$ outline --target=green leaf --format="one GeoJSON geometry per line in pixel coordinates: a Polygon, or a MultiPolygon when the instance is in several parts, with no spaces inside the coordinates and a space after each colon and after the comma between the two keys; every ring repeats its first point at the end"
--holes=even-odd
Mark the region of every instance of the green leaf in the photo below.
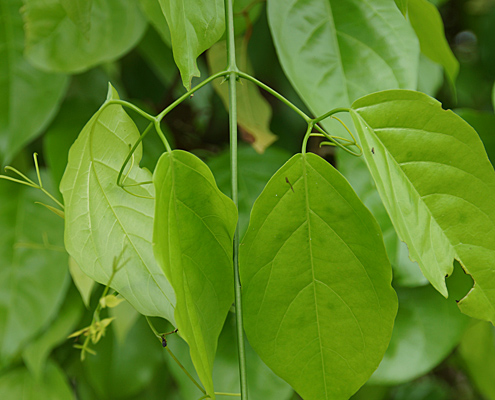
{"type": "Polygon", "coordinates": [[[416,36],[393,2],[388,0],[351,1],[331,0],[290,0],[269,0],[268,5],[268,18],[277,53],[284,71],[294,87],[304,101],[315,115],[320,115],[336,107],[350,106],[353,101],[361,96],[379,90],[394,88],[416,88],[419,53],[419,48],[416,36]]]}
{"type": "Polygon", "coordinates": [[[409,0],[395,0],[395,2],[397,6],[403,15],[406,16],[408,7],[408,4],[409,0]]]}
{"type": "Polygon", "coordinates": [[[491,324],[480,321],[473,322],[473,323],[466,332],[459,346],[459,353],[463,360],[470,378],[482,395],[488,400],[495,400],[495,381],[493,378],[493,371],[495,371],[495,332],[494,328],[491,324]]]}
{"type": "Polygon", "coordinates": [[[495,111],[495,82],[492,90],[492,104],[495,111]]]}
{"type": "Polygon", "coordinates": [[[474,288],[458,303],[461,311],[475,318],[495,321],[495,280],[493,276],[495,269],[495,212],[495,174],[477,134],[466,122],[452,112],[443,110],[440,103],[427,95],[417,92],[396,90],[376,93],[354,102],[352,114],[363,148],[365,158],[380,195],[400,238],[408,244],[411,260],[417,261],[425,277],[447,298],[448,293],[444,278],[453,272],[453,260],[457,259],[475,281],[474,288]]]}
{"type": "Polygon", "coordinates": [[[56,318],[50,325],[46,331],[29,342],[28,346],[24,349],[22,354],[24,362],[33,375],[38,378],[42,377],[49,355],[54,348],[66,340],[67,336],[75,327],[82,315],[83,306],[76,289],[72,286],[69,290],[68,294],[56,318]]]}
{"type": "Polygon", "coordinates": [[[177,301],[175,316],[179,333],[189,345],[192,361],[208,395],[214,398],[212,375],[213,363],[217,346],[217,342],[228,312],[234,300],[233,287],[233,237],[237,221],[237,211],[234,203],[217,188],[212,173],[204,163],[191,153],[177,150],[162,155],[156,167],[153,178],[156,192],[156,202],[153,239],[155,256],[175,290],[177,301]]]}
{"type": "Polygon", "coordinates": [[[379,224],[383,235],[387,253],[392,265],[393,271],[393,280],[394,286],[400,286],[413,287],[425,285],[428,281],[421,272],[417,263],[410,261],[407,247],[399,238],[389,217],[377,191],[372,178],[362,157],[356,157],[340,150],[337,154],[337,164],[341,173],[345,176],[367,208],[371,211],[379,224]]]}
{"type": "Polygon", "coordinates": [[[72,280],[80,294],[81,297],[86,307],[89,308],[90,301],[92,292],[96,282],[85,273],[81,269],[75,260],[71,257],[69,257],[69,271],[71,275],[72,280]]]}
{"type": "Polygon", "coordinates": [[[162,365],[162,350],[158,341],[151,331],[145,319],[141,317],[133,326],[123,343],[118,341],[113,330],[113,322],[102,340],[94,348],[97,354],[88,356],[83,364],[84,374],[100,399],[125,399],[137,394],[148,386],[162,365]]]}
{"type": "MultiPolygon", "coordinates": [[[[257,152],[261,153],[277,139],[277,136],[272,133],[270,129],[270,122],[272,115],[271,107],[268,102],[261,94],[257,86],[247,81],[243,81],[237,84],[237,112],[238,124],[243,138],[253,146],[257,152]]],[[[225,69],[227,62],[227,55],[226,42],[222,41],[213,46],[207,53],[208,64],[212,75],[225,69]]],[[[248,73],[252,73],[252,67],[248,59],[247,46],[247,40],[238,39],[236,42],[236,50],[237,64],[240,70],[248,73]]],[[[215,90],[220,97],[227,110],[229,109],[229,92],[228,85],[217,79],[212,83],[215,90]]]]}
{"type": "Polygon", "coordinates": [[[126,301],[121,303],[116,307],[109,310],[109,316],[113,318],[112,327],[116,338],[120,343],[124,343],[131,328],[132,328],[140,314],[126,301]]]}
{"type": "Polygon", "coordinates": [[[39,135],[55,114],[66,89],[67,77],[63,75],[46,73],[38,70],[32,66],[23,58],[24,42],[23,22],[19,12],[22,5],[22,0],[12,0],[10,1],[2,1],[0,8],[0,137],[0,166],[9,163],[22,147],[39,135]]]}
{"type": "Polygon", "coordinates": [[[159,0],[140,0],[140,4],[143,11],[150,23],[156,30],[159,34],[162,40],[168,47],[172,47],[171,35],[166,18],[162,11],[159,0]]]}
{"type": "Polygon", "coordinates": [[[243,302],[245,329],[251,345],[269,367],[287,382],[306,400],[347,399],[366,381],[378,365],[388,345],[397,308],[397,298],[390,284],[392,276],[379,227],[371,214],[361,202],[345,179],[328,163],[315,154],[296,154],[273,176],[254,205],[248,231],[240,247],[240,271],[244,298],[243,302]]]}
{"type": "Polygon", "coordinates": [[[418,75],[418,91],[422,92],[430,96],[434,97],[441,87],[443,83],[444,79],[443,69],[442,66],[434,62],[425,56],[426,55],[421,54],[420,57],[418,75]]]}
{"type": "MultiPolygon", "coordinates": [[[[218,341],[218,347],[213,370],[213,378],[217,392],[234,393],[239,393],[239,387],[238,354],[234,314],[230,312],[218,341]]],[[[286,400],[292,399],[293,391],[289,385],[273,373],[263,362],[249,344],[245,340],[246,365],[249,398],[255,399],[286,400]]],[[[179,387],[183,399],[198,399],[202,394],[198,389],[169,355],[165,353],[165,359],[171,372],[179,387]]],[[[172,335],[168,337],[168,345],[175,355],[189,372],[196,378],[193,365],[189,355],[187,344],[178,335],[172,335]]]]}
{"type": "Polygon", "coordinates": [[[176,63],[181,73],[183,84],[188,91],[191,87],[191,81],[193,77],[200,77],[200,72],[196,63],[197,57],[208,49],[220,39],[225,29],[224,18],[225,20],[224,4],[223,0],[211,0],[207,2],[200,0],[159,0],[163,14],[165,15],[170,31],[174,57],[176,63]]]}
{"type": "Polygon", "coordinates": [[[10,371],[4,375],[0,376],[0,398],[5,399],[39,400],[39,399],[62,400],[73,399],[73,393],[62,370],[54,362],[49,362],[46,367],[43,379],[36,379],[24,366],[10,371]]]}
{"type": "Polygon", "coordinates": [[[99,64],[115,60],[133,48],[138,42],[144,33],[146,26],[146,21],[136,1],[106,0],[94,0],[92,5],[90,22],[91,28],[87,38],[74,23],[66,12],[59,0],[26,0],[23,9],[26,34],[26,56],[33,65],[45,70],[59,72],[76,73],[84,71],[99,64]]]}
{"type": "Polygon", "coordinates": [[[454,111],[473,127],[479,135],[482,141],[488,156],[492,164],[495,165],[495,115],[490,112],[485,112],[468,109],[458,109],[454,111]]]}
{"type": "MultiPolygon", "coordinates": [[[[272,146],[267,149],[262,155],[256,152],[252,147],[245,144],[240,144],[238,148],[238,172],[239,224],[239,237],[242,238],[247,230],[252,207],[255,201],[271,177],[291,156],[288,151],[272,146]]],[[[230,150],[226,150],[216,157],[210,159],[207,163],[214,175],[218,186],[221,191],[231,198],[230,150]]]]}
{"type": "Polygon", "coordinates": [[[64,9],[67,15],[86,38],[89,39],[89,33],[91,25],[91,11],[93,0],[59,0],[64,9]]]}
{"type": "MultiPolygon", "coordinates": [[[[0,366],[8,364],[27,342],[38,335],[57,314],[62,303],[70,281],[67,271],[67,255],[63,246],[63,220],[34,202],[46,199],[44,194],[38,190],[10,182],[0,180],[0,291],[1,295],[0,300],[0,366]]],[[[47,176],[43,175],[45,185],[50,186],[47,176]]]]}
{"type": "Polygon", "coordinates": [[[438,64],[442,65],[452,85],[454,85],[459,69],[459,63],[455,57],[445,37],[444,28],[441,16],[436,7],[427,0],[408,0],[407,13],[410,22],[418,37],[422,53],[438,64]]]}
{"type": "Polygon", "coordinates": [[[459,342],[469,323],[470,319],[458,311],[455,300],[461,298],[470,288],[473,281],[458,268],[448,283],[452,298],[444,299],[431,285],[417,288],[398,288],[399,308],[390,344],[379,367],[368,382],[373,384],[394,385],[411,381],[429,372],[448,356],[459,342]]]}
{"type": "MultiPolygon", "coordinates": [[[[110,286],[118,292],[142,314],[166,318],[173,323],[173,316],[175,300],[173,289],[161,269],[155,261],[151,244],[154,203],[152,199],[137,197],[128,193],[116,184],[119,171],[132,145],[139,139],[139,133],[133,121],[119,105],[110,105],[102,111],[97,112],[84,128],[70,150],[68,164],[60,186],[65,205],[65,244],[68,252],[87,275],[98,282],[106,285],[112,272],[112,266],[115,258],[120,257],[121,262],[126,262],[124,268],[117,272],[110,286]]],[[[139,146],[134,154],[134,165],[125,182],[129,184],[151,181],[151,172],[139,167],[143,147],[139,146]]],[[[144,185],[131,188],[132,192],[140,196],[151,197],[155,194],[153,185],[144,185]]],[[[114,89],[110,87],[108,100],[118,98],[114,89]]]]}

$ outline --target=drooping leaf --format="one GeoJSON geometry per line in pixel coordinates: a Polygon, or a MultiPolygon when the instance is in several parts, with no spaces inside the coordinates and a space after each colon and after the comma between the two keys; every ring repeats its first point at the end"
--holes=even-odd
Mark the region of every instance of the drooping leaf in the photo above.
{"type": "Polygon", "coordinates": [[[367,208],[371,211],[379,224],[383,235],[387,253],[392,265],[393,271],[393,280],[394,286],[413,287],[425,285],[428,281],[421,272],[417,263],[413,262],[409,259],[408,249],[405,243],[401,242],[387,213],[384,207],[371,176],[362,157],[356,157],[340,150],[337,154],[337,163],[339,171],[345,176],[367,208]]]}
{"type": "MultiPolygon", "coordinates": [[[[117,291],[141,313],[146,315],[163,317],[173,323],[175,299],[173,289],[161,269],[155,261],[151,244],[154,203],[152,199],[140,197],[128,193],[116,184],[119,171],[132,145],[139,139],[139,133],[133,121],[119,105],[110,105],[102,111],[97,112],[84,128],[70,150],[68,164],[60,186],[65,205],[65,243],[67,250],[84,272],[98,282],[106,285],[112,272],[114,260],[118,257],[126,265],[117,272],[110,286],[117,291]]],[[[142,151],[140,145],[134,154],[133,168],[128,173],[125,184],[133,184],[151,181],[151,172],[139,167],[142,151]]],[[[151,184],[129,188],[132,192],[140,196],[153,197],[154,189],[151,184]]],[[[116,91],[110,87],[108,99],[118,98],[116,91]]]]}
{"type": "MultiPolygon", "coordinates": [[[[262,155],[258,153],[251,147],[244,144],[240,144],[237,155],[238,165],[239,231],[239,237],[242,239],[248,227],[251,210],[255,201],[271,177],[292,155],[287,151],[273,146],[267,148],[262,155]]],[[[214,175],[219,188],[225,194],[230,197],[231,193],[230,151],[226,150],[216,157],[209,159],[207,163],[214,175]]]]}
{"type": "Polygon", "coordinates": [[[416,88],[419,51],[417,39],[412,29],[402,16],[394,3],[388,0],[372,0],[368,1],[354,0],[345,1],[335,0],[269,0],[267,4],[269,22],[277,53],[284,71],[294,87],[304,101],[315,115],[320,115],[334,108],[348,106],[359,97],[378,90],[393,88],[416,88]]]}
{"type": "MultiPolygon", "coordinates": [[[[237,84],[237,113],[238,123],[242,135],[246,141],[250,142],[257,152],[263,153],[267,147],[271,145],[277,138],[270,130],[270,122],[272,114],[271,107],[268,102],[261,94],[256,86],[250,82],[246,81],[242,81],[237,84]]],[[[207,57],[210,70],[212,75],[225,69],[227,65],[226,41],[222,41],[213,46],[207,53],[207,57]]],[[[252,68],[249,61],[247,51],[247,42],[239,38],[236,43],[237,62],[239,69],[245,72],[252,73],[252,68]]],[[[222,100],[227,110],[229,109],[229,91],[227,83],[221,84],[221,80],[218,79],[212,83],[215,90],[222,100]]]]}
{"type": "Polygon", "coordinates": [[[73,399],[72,391],[62,370],[54,362],[49,362],[46,367],[44,375],[42,379],[36,379],[24,366],[10,371],[4,375],[0,376],[0,398],[5,399],[39,400],[39,399],[62,400],[73,399]]]}
{"type": "Polygon", "coordinates": [[[136,1],[106,0],[94,0],[91,9],[90,28],[87,38],[73,22],[59,0],[26,0],[23,12],[26,34],[26,56],[33,65],[45,70],[59,72],[76,73],[84,71],[99,64],[115,60],[133,48],[138,42],[143,34],[146,27],[146,21],[136,1]]]}
{"type": "Polygon", "coordinates": [[[478,321],[474,321],[466,332],[459,346],[459,353],[463,360],[470,378],[482,395],[488,400],[495,400],[495,381],[493,378],[493,371],[495,371],[495,330],[493,326],[486,322],[478,321]]]}
{"type": "Polygon", "coordinates": [[[429,372],[449,355],[459,342],[470,321],[468,317],[459,312],[455,300],[461,298],[469,289],[473,281],[458,268],[448,281],[451,298],[445,299],[430,285],[417,288],[398,288],[399,308],[390,344],[380,365],[368,382],[372,384],[395,385],[411,381],[429,372]]]}
{"type": "Polygon", "coordinates": [[[354,103],[352,114],[363,148],[366,161],[383,202],[400,238],[408,244],[411,260],[417,261],[424,275],[441,294],[448,296],[444,278],[453,272],[453,260],[457,259],[475,281],[474,288],[459,303],[460,310],[475,318],[495,321],[495,234],[495,175],[478,135],[466,122],[452,112],[443,110],[439,102],[420,92],[396,90],[376,93],[362,98],[354,103]]]}
{"type": "Polygon", "coordinates": [[[154,27],[159,34],[162,40],[168,47],[172,47],[171,36],[170,30],[166,19],[163,13],[160,5],[159,0],[139,0],[144,13],[153,27],[154,27]]]}
{"type": "Polygon", "coordinates": [[[22,5],[22,0],[3,1],[0,10],[0,132],[0,166],[9,163],[21,148],[40,133],[55,114],[65,91],[67,82],[67,76],[48,73],[37,70],[23,58],[24,41],[23,22],[19,12],[22,5]]]}
{"type": "Polygon", "coordinates": [[[243,304],[245,328],[250,343],[265,363],[296,390],[306,400],[347,399],[366,381],[378,365],[388,345],[397,308],[397,298],[391,286],[391,270],[379,228],[371,214],[360,201],[346,180],[328,163],[314,154],[298,154],[291,158],[271,179],[254,205],[248,231],[240,247],[240,269],[244,300],[243,304]]]}
{"type": "Polygon", "coordinates": [[[451,83],[454,84],[459,70],[459,64],[452,51],[445,37],[444,28],[441,16],[436,7],[427,0],[408,0],[407,11],[407,16],[418,37],[422,53],[435,62],[442,65],[451,83]]]}
{"type": "Polygon", "coordinates": [[[67,15],[81,32],[85,37],[89,39],[89,33],[91,25],[91,11],[93,0],[59,0],[64,9],[67,15]]]}
{"type": "Polygon", "coordinates": [[[74,286],[69,289],[68,294],[56,318],[50,325],[46,331],[37,336],[29,342],[28,346],[24,349],[22,354],[24,362],[32,374],[37,378],[41,378],[45,369],[46,364],[51,351],[58,345],[66,340],[67,336],[74,328],[81,318],[84,307],[74,286]]]}
{"type": "MultiPolygon", "coordinates": [[[[57,314],[65,295],[70,281],[67,269],[68,256],[63,247],[63,220],[34,202],[46,200],[44,194],[37,190],[0,179],[0,294],[0,366],[6,366],[27,342],[38,335],[57,314]]],[[[43,175],[44,184],[49,187],[48,177],[43,175]]]]}
{"type": "Polygon", "coordinates": [[[90,277],[85,273],[84,273],[75,260],[71,257],[69,257],[69,271],[73,282],[78,290],[83,301],[86,307],[89,308],[89,304],[92,292],[96,282],[90,277]]]}
{"type": "Polygon", "coordinates": [[[131,328],[124,342],[120,342],[116,339],[113,329],[113,322],[102,340],[94,347],[96,354],[88,357],[83,364],[84,374],[100,399],[125,399],[137,394],[149,385],[162,363],[162,350],[158,341],[151,331],[145,320],[142,316],[131,328]]]}
{"type": "MultiPolygon", "coordinates": [[[[219,392],[234,393],[239,393],[239,387],[238,354],[234,315],[230,312],[218,341],[218,347],[213,370],[213,379],[215,383],[215,390],[219,392]]],[[[246,341],[245,343],[247,380],[249,397],[255,399],[291,400],[294,393],[291,387],[270,370],[246,341]]],[[[165,359],[174,378],[178,384],[183,399],[198,399],[202,393],[198,389],[169,355],[165,353],[165,359]]],[[[170,335],[168,341],[168,345],[187,370],[196,378],[193,365],[188,352],[188,345],[176,335],[170,335]]]]}
{"type": "Polygon", "coordinates": [[[215,399],[212,378],[213,363],[217,346],[217,342],[228,312],[234,300],[233,289],[232,241],[237,221],[237,211],[234,203],[217,188],[213,175],[207,166],[195,156],[190,153],[178,150],[163,154],[156,167],[153,178],[156,194],[156,199],[153,240],[155,256],[175,290],[177,301],[175,317],[180,336],[189,344],[191,357],[197,372],[208,394],[215,399]]]}
{"type": "Polygon", "coordinates": [[[225,29],[225,20],[224,4],[223,0],[211,0],[207,2],[200,0],[159,0],[160,5],[168,24],[170,30],[173,52],[175,61],[181,73],[183,84],[188,91],[191,87],[191,81],[193,77],[200,77],[200,72],[196,63],[197,57],[208,49],[220,39],[225,29]]]}

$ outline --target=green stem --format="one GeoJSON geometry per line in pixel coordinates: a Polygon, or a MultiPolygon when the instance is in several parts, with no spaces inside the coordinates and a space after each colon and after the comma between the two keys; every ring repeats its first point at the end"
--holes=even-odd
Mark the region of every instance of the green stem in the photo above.
{"type": "Polygon", "coordinates": [[[325,119],[333,115],[334,114],[342,112],[348,112],[351,110],[348,108],[336,108],[318,117],[313,120],[314,124],[316,124],[325,119]]]}
{"type": "Polygon", "coordinates": [[[168,346],[166,348],[169,354],[178,365],[189,378],[198,388],[202,393],[206,395],[206,393],[205,391],[199,383],[194,379],[180,362],[175,356],[172,352],[168,346]]]}
{"type": "MultiPolygon", "coordinates": [[[[238,188],[237,165],[237,101],[236,84],[239,74],[236,63],[233,8],[233,0],[225,0],[225,15],[227,39],[228,80],[229,88],[229,124],[231,167],[231,176],[232,200],[238,210],[238,188]]],[[[233,248],[234,282],[236,321],[236,327],[238,350],[240,381],[241,400],[248,400],[247,383],[246,360],[245,350],[242,308],[242,293],[239,272],[238,256],[239,250],[239,225],[238,222],[234,233],[233,248]]]]}

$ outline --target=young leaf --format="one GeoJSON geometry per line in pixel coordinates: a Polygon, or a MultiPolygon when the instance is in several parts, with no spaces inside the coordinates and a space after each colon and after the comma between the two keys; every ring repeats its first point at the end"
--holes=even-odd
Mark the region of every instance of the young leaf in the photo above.
{"type": "MultiPolygon", "coordinates": [[[[119,171],[132,145],[139,139],[139,133],[133,121],[119,105],[110,105],[102,111],[97,112],[84,128],[70,150],[68,164],[60,186],[65,205],[65,244],[68,252],[87,275],[98,282],[107,285],[114,261],[118,256],[125,265],[114,277],[111,287],[117,291],[141,313],[152,316],[160,316],[174,323],[173,315],[175,300],[173,289],[162,271],[155,261],[151,244],[154,203],[152,199],[138,197],[128,193],[116,184],[119,171]]],[[[139,167],[143,147],[139,146],[134,154],[134,166],[127,175],[126,184],[134,184],[151,180],[151,172],[139,167]]],[[[131,188],[133,192],[141,196],[150,197],[154,196],[154,187],[148,184],[131,188]]],[[[110,87],[109,99],[118,98],[116,91],[110,87]]]]}
{"type": "Polygon", "coordinates": [[[371,0],[367,1],[349,0],[290,0],[270,0],[267,5],[269,23],[275,46],[283,69],[296,90],[304,101],[315,115],[320,115],[336,107],[348,106],[359,97],[378,90],[393,88],[416,88],[419,53],[418,41],[413,31],[393,2],[388,0],[371,0]]]}
{"type": "MultiPolygon", "coordinates": [[[[268,102],[261,94],[257,86],[247,81],[243,81],[237,85],[237,115],[239,127],[246,138],[257,152],[261,153],[277,139],[277,136],[272,133],[270,129],[270,122],[272,114],[271,108],[268,102]]],[[[207,57],[210,70],[212,74],[222,71],[227,66],[227,57],[226,42],[222,41],[213,46],[207,53],[207,57]]],[[[237,61],[239,69],[248,73],[252,73],[252,68],[249,61],[247,51],[247,41],[239,39],[236,44],[237,61]]],[[[226,108],[229,109],[229,94],[228,85],[221,84],[221,80],[216,79],[213,83],[215,90],[222,100],[226,108]]]]}
{"type": "Polygon", "coordinates": [[[461,298],[469,289],[472,281],[459,267],[448,282],[452,298],[445,299],[430,285],[417,288],[398,288],[399,308],[390,344],[380,365],[368,382],[371,384],[394,385],[411,381],[429,372],[447,357],[457,345],[469,323],[470,319],[458,311],[455,300],[461,298]]]}
{"type": "Polygon", "coordinates": [[[0,166],[9,163],[20,149],[40,133],[55,114],[66,89],[67,77],[63,75],[47,73],[37,70],[23,57],[24,43],[23,21],[18,11],[23,4],[22,0],[2,1],[2,9],[0,13],[0,72],[0,139],[0,166]]]}
{"type": "Polygon", "coordinates": [[[478,135],[468,124],[452,112],[443,110],[440,103],[427,95],[417,92],[396,90],[376,93],[362,98],[354,103],[352,114],[363,148],[365,158],[380,195],[399,236],[408,246],[411,259],[417,261],[425,277],[447,298],[448,294],[444,278],[452,273],[454,259],[458,260],[475,281],[473,289],[459,303],[460,310],[475,318],[495,321],[495,228],[495,175],[478,135]]]}
{"type": "Polygon", "coordinates": [[[346,180],[328,163],[314,154],[298,154],[291,158],[272,178],[254,205],[248,231],[240,247],[240,269],[244,298],[244,322],[249,341],[265,363],[296,390],[305,400],[347,400],[369,377],[379,364],[390,339],[397,307],[397,298],[390,284],[392,276],[379,227],[371,214],[360,201],[346,180]]]}
{"type": "Polygon", "coordinates": [[[85,37],[89,40],[89,33],[91,25],[91,11],[93,0],[60,0],[60,2],[68,16],[85,37]]]}
{"type": "Polygon", "coordinates": [[[448,77],[451,83],[454,84],[459,70],[459,64],[452,51],[445,37],[443,22],[437,8],[427,0],[408,0],[407,13],[410,22],[418,37],[422,53],[432,60],[443,66],[448,77]]]}
{"type": "Polygon", "coordinates": [[[73,73],[81,72],[102,63],[112,61],[124,54],[134,47],[140,39],[146,29],[146,21],[136,1],[107,0],[94,0],[91,11],[91,27],[87,38],[74,23],[66,12],[59,0],[26,0],[23,9],[26,34],[26,56],[32,64],[42,69],[50,71],[73,73]]]}
{"type": "MultiPolygon", "coordinates": [[[[35,337],[57,314],[64,298],[70,281],[67,271],[67,254],[63,247],[63,220],[34,202],[46,199],[41,191],[5,181],[0,180],[0,341],[0,367],[7,365],[29,340],[35,337]]],[[[48,177],[43,175],[44,185],[49,183],[48,177]]]]}
{"type": "Polygon", "coordinates": [[[224,0],[212,0],[208,1],[196,0],[158,0],[169,26],[173,50],[174,58],[182,77],[183,84],[188,91],[191,87],[191,81],[193,77],[200,77],[200,72],[196,63],[196,58],[220,39],[225,29],[224,18],[225,20],[224,4],[224,0]]]}
{"type": "Polygon", "coordinates": [[[175,290],[177,301],[175,316],[179,333],[189,345],[191,357],[197,372],[208,394],[214,399],[212,372],[218,337],[234,299],[233,288],[233,237],[237,221],[237,211],[234,203],[217,188],[212,173],[202,161],[190,153],[177,150],[162,155],[156,167],[153,178],[156,192],[156,202],[153,237],[155,256],[175,290]]]}

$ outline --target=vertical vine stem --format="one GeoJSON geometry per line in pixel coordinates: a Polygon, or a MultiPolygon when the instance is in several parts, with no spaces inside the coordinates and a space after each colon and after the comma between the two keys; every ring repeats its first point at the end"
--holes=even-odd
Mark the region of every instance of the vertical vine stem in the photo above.
{"type": "MultiPolygon", "coordinates": [[[[229,129],[230,139],[231,173],[232,199],[238,209],[238,192],[237,169],[237,119],[236,84],[239,72],[236,65],[234,23],[233,10],[233,0],[225,0],[225,16],[227,44],[227,58],[228,62],[227,69],[229,72],[228,76],[229,92],[229,129]]],[[[244,341],[244,335],[242,309],[242,299],[238,260],[239,244],[239,229],[238,224],[234,235],[233,248],[234,278],[235,303],[236,317],[236,327],[238,350],[240,381],[241,400],[248,400],[247,384],[246,361],[244,341]]]]}

